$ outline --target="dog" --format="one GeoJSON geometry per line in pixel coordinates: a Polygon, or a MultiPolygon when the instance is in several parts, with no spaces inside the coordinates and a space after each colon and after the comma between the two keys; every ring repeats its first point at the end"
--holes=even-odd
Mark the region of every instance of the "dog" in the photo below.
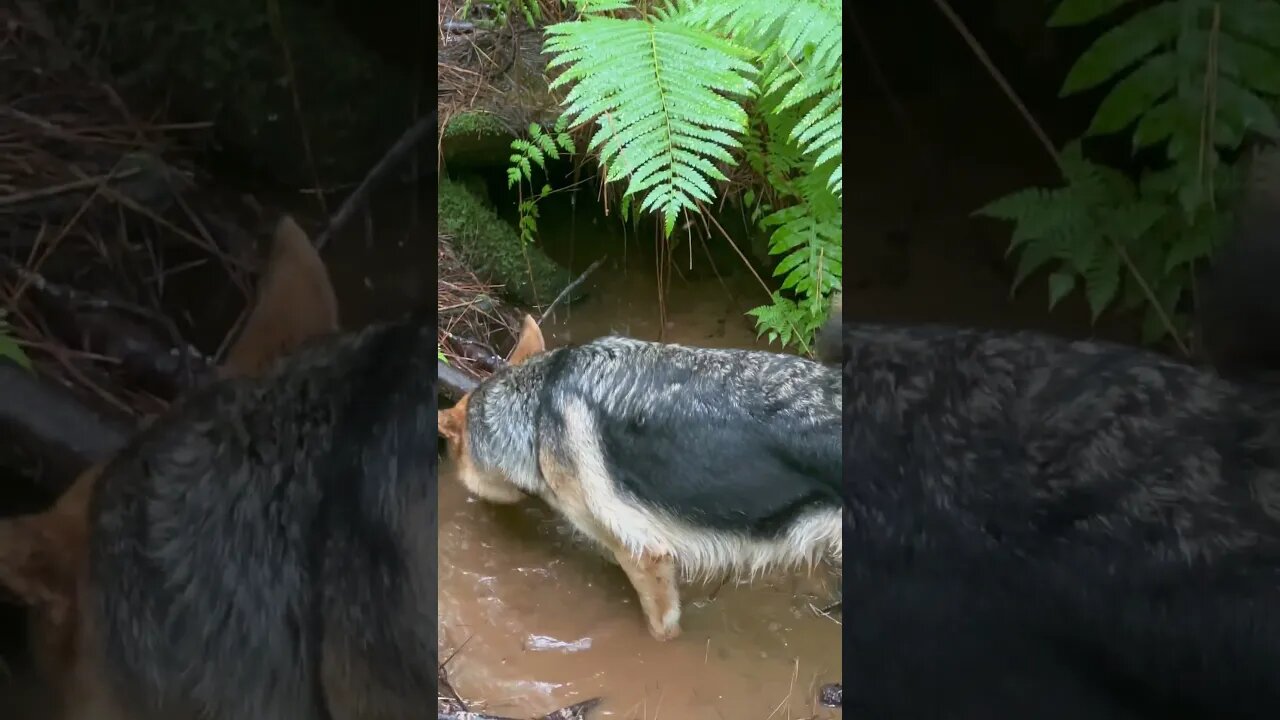
{"type": "Polygon", "coordinates": [[[514,503],[527,496],[540,497],[620,566],[636,590],[651,635],[662,642],[680,635],[679,579],[726,572],[749,574],[841,556],[840,379],[837,370],[800,357],[756,351],[702,349],[610,336],[579,346],[547,350],[537,323],[528,315],[509,363],[450,408],[439,412],[438,425],[462,483],[475,495],[496,503],[514,503]]]}
{"type": "Polygon", "coordinates": [[[429,313],[339,336],[337,307],[324,265],[299,227],[288,217],[280,223],[255,308],[214,383],[193,392],[138,432],[113,458],[85,472],[48,512],[0,524],[0,582],[32,607],[33,654],[64,700],[60,716],[66,719],[149,720],[163,718],[399,719],[417,717],[436,691],[434,455],[425,450],[436,381],[425,351],[435,329],[429,313]]]}
{"type": "Polygon", "coordinates": [[[844,395],[846,538],[853,564],[845,569],[846,706],[874,717],[953,718],[1001,717],[1260,718],[1280,716],[1280,499],[1280,385],[1261,381],[1260,370],[1277,370],[1266,344],[1245,343],[1246,335],[1213,327],[1222,307],[1252,307],[1254,318],[1267,315],[1256,266],[1275,254],[1261,239],[1280,242],[1280,215],[1245,216],[1223,250],[1233,261],[1215,267],[1216,309],[1204,315],[1205,340],[1230,339],[1229,346],[1208,347],[1209,358],[1231,358],[1230,372],[1201,367],[1142,350],[1104,342],[1072,341],[1032,332],[1001,332],[938,325],[907,327],[852,322],[841,329],[844,395]]]}

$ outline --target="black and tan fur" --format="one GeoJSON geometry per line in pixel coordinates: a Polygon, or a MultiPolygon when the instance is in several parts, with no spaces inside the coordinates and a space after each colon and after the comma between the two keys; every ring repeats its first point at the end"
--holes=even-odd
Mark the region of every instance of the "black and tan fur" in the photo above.
{"type": "Polygon", "coordinates": [[[751,575],[776,566],[792,566],[840,556],[841,534],[838,486],[840,476],[839,377],[836,371],[806,359],[757,351],[699,349],[609,336],[578,347],[546,350],[538,325],[528,316],[510,363],[451,409],[439,412],[439,426],[462,481],[473,493],[496,503],[514,502],[530,494],[541,498],[618,563],[636,589],[652,636],[665,641],[680,634],[679,579],[727,571],[751,575]]]}
{"type": "Polygon", "coordinates": [[[213,386],[197,390],[150,423],[109,461],[86,472],[50,511],[0,524],[0,580],[32,606],[34,650],[64,700],[61,718],[110,720],[271,718],[396,720],[416,717],[434,700],[436,671],[434,600],[435,552],[434,455],[429,449],[435,375],[427,355],[434,325],[425,315],[339,337],[336,301],[323,265],[297,224],[286,218],[280,225],[255,309],[213,386]]]}

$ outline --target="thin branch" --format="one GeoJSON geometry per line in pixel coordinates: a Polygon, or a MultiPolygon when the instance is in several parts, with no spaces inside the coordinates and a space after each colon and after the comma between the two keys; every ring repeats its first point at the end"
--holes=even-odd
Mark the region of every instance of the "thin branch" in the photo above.
{"type": "Polygon", "coordinates": [[[363,206],[374,187],[381,183],[390,172],[421,143],[436,126],[437,111],[433,109],[430,114],[421,118],[413,125],[393,144],[379,161],[369,172],[357,188],[346,198],[336,214],[331,219],[328,226],[317,237],[315,243],[317,249],[323,249],[331,237],[342,229],[355,215],[358,210],[363,206]]]}

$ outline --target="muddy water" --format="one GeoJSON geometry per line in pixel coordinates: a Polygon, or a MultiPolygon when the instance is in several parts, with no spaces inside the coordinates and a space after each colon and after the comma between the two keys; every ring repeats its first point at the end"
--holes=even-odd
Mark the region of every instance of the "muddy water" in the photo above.
{"type": "MultiPolygon", "coordinates": [[[[629,720],[715,718],[839,718],[839,711],[816,706],[817,687],[841,679],[840,619],[817,612],[831,604],[840,580],[830,569],[773,577],[746,586],[712,584],[682,587],[683,636],[663,644],[650,638],[633,590],[621,570],[575,539],[568,528],[537,500],[502,508],[470,498],[444,464],[440,490],[440,612],[442,658],[450,657],[448,675],[462,698],[485,700],[491,712],[519,717],[535,716],[593,696],[606,699],[594,716],[629,720]]],[[[543,327],[550,344],[580,343],[613,331],[644,338],[712,347],[762,347],[742,312],[762,302],[763,290],[750,275],[670,284],[666,325],[661,324],[652,265],[611,258],[587,280],[588,298],[543,327]]]]}

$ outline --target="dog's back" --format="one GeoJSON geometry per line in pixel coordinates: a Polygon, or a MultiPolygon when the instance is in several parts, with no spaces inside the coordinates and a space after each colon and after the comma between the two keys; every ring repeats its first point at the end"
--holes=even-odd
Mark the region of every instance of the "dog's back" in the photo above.
{"type": "MultiPolygon", "coordinates": [[[[884,654],[884,664],[852,663],[846,701],[853,707],[932,717],[976,717],[1006,702],[1042,716],[1063,708],[1089,708],[1078,715],[1144,718],[1262,718],[1280,715],[1280,621],[1272,610],[1280,601],[1280,392],[1275,384],[1247,382],[1280,368],[1261,326],[1244,331],[1238,322],[1273,317],[1258,283],[1279,260],[1280,216],[1247,210],[1238,233],[1229,241],[1202,327],[1209,355],[1234,380],[1141,350],[1102,343],[1073,342],[1033,333],[1005,333],[941,327],[850,326],[844,329],[847,453],[845,461],[854,579],[846,596],[845,627],[870,655],[884,654]],[[988,642],[899,649],[884,628],[942,627],[950,637],[988,637],[988,642]],[[912,677],[927,679],[954,699],[949,708],[924,698],[912,677]],[[1046,687],[1041,709],[1014,686],[1046,687]],[[964,695],[962,686],[987,688],[985,696],[964,695]],[[940,605],[930,597],[956,598],[940,605]]],[[[901,642],[926,642],[918,631],[901,629],[901,642]]]]}
{"type": "Polygon", "coordinates": [[[762,352],[692,348],[611,337],[581,346],[550,351],[484,384],[470,399],[468,419],[473,456],[503,467],[508,476],[532,477],[528,453],[510,453],[512,447],[537,447],[542,467],[573,468],[596,506],[615,509],[595,512],[628,547],[645,548],[644,532],[653,522],[625,520],[631,507],[643,508],[648,518],[658,514],[684,530],[663,532],[687,572],[711,571],[733,566],[758,570],[781,560],[770,555],[792,547],[806,557],[818,548],[818,542],[767,544],[791,534],[830,535],[838,552],[838,533],[795,526],[808,513],[838,508],[840,475],[840,379],[837,371],[797,357],[762,352]],[[720,547],[697,536],[701,530],[743,540],[741,548],[720,547]]]}
{"type": "Polygon", "coordinates": [[[150,718],[409,718],[420,714],[435,692],[435,625],[429,611],[435,512],[429,484],[436,468],[426,440],[433,434],[434,372],[427,353],[435,331],[422,317],[345,337],[325,340],[284,361],[264,377],[230,380],[189,397],[174,414],[145,431],[109,465],[93,499],[86,622],[101,638],[106,669],[122,697],[153,699],[150,718]]]}

